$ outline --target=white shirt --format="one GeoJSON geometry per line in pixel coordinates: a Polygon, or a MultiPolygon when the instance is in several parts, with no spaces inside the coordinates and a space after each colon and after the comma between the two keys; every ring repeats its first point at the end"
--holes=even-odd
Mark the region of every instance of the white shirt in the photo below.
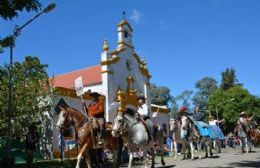
{"type": "Polygon", "coordinates": [[[148,106],[145,104],[144,104],[140,107],[139,105],[138,108],[138,112],[141,116],[145,117],[148,116],[148,106]]]}
{"type": "Polygon", "coordinates": [[[209,125],[213,125],[211,126],[216,125],[217,125],[217,120],[211,120],[213,121],[209,121],[209,125]]]}

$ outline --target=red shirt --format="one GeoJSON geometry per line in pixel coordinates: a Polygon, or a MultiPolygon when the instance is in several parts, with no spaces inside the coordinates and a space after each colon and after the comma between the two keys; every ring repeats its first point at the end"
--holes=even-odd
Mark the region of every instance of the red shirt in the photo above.
{"type": "Polygon", "coordinates": [[[91,116],[99,118],[103,118],[104,116],[104,104],[103,100],[98,100],[89,106],[88,107],[88,115],[91,116]]]}

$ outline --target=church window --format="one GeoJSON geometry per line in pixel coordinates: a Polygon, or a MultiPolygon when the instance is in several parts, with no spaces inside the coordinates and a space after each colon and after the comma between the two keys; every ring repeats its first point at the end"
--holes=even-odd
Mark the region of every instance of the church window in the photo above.
{"type": "Polygon", "coordinates": [[[126,30],[124,33],[124,38],[127,38],[128,36],[128,32],[126,30]]]}

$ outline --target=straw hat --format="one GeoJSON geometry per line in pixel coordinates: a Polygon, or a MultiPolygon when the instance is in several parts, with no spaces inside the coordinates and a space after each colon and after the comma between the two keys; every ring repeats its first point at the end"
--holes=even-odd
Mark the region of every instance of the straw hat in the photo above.
{"type": "Polygon", "coordinates": [[[246,115],[246,113],[244,111],[240,113],[240,116],[246,115]]]}

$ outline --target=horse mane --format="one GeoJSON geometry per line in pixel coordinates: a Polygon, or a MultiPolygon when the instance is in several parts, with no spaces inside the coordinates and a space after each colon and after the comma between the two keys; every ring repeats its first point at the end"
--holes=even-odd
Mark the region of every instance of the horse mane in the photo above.
{"type": "Polygon", "coordinates": [[[66,107],[66,109],[68,112],[72,112],[77,115],[81,117],[85,115],[83,114],[78,110],[72,107],[66,107]]]}

